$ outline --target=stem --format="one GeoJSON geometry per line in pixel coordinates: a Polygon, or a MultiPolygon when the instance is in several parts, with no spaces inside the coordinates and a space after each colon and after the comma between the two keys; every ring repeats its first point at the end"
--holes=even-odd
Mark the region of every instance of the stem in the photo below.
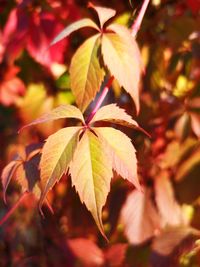
{"type": "Polygon", "coordinates": [[[14,205],[5,215],[0,221],[0,226],[2,226],[10,217],[22,202],[23,202],[25,198],[28,194],[28,192],[24,192],[17,201],[14,205]]]}
{"type": "Polygon", "coordinates": [[[99,108],[104,100],[109,90],[110,86],[111,86],[114,79],[114,76],[111,76],[104,88],[101,94],[101,95],[98,100],[94,108],[90,114],[86,121],[86,125],[88,125],[93,118],[99,108]]]}
{"type": "MultiPolygon", "coordinates": [[[[97,111],[100,107],[105,98],[114,79],[114,76],[111,76],[104,88],[94,108],[88,117],[86,121],[86,125],[88,125],[93,118],[97,111]]],[[[148,5],[150,1],[151,0],[144,0],[142,6],[138,15],[136,19],[131,28],[131,34],[134,38],[136,36],[138,31],[139,31],[142,21],[148,5]]]]}
{"type": "Polygon", "coordinates": [[[142,6],[138,15],[136,19],[131,28],[131,33],[134,38],[137,34],[140,28],[142,21],[148,5],[150,1],[151,0],[144,0],[142,6]]]}

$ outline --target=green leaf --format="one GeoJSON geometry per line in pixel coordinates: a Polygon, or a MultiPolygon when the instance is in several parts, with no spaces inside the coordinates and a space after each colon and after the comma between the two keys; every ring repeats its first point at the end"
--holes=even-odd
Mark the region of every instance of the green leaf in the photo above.
{"type": "Polygon", "coordinates": [[[112,162],[111,161],[112,166],[117,173],[123,178],[129,180],[135,187],[141,191],[141,187],[138,179],[137,172],[137,161],[135,151],[135,149],[132,144],[130,139],[123,133],[120,131],[113,128],[107,127],[95,127],[97,128],[93,128],[97,134],[102,144],[103,149],[104,153],[106,153],[111,160],[112,162]]]}
{"type": "Polygon", "coordinates": [[[86,130],[83,136],[79,142],[76,149],[73,160],[70,165],[70,171],[72,179],[72,183],[75,187],[78,193],[82,203],[85,203],[86,207],[91,213],[102,235],[106,238],[104,233],[103,226],[101,218],[102,209],[106,201],[107,196],[110,190],[110,183],[112,176],[112,167],[109,159],[106,155],[98,138],[90,131],[86,130]]]}
{"type": "Polygon", "coordinates": [[[88,5],[88,6],[94,9],[97,13],[99,19],[101,30],[103,27],[103,26],[105,23],[107,21],[111,18],[115,16],[116,12],[114,9],[97,6],[94,6],[90,1],[88,5]]]}
{"type": "Polygon", "coordinates": [[[71,34],[71,33],[84,27],[91,27],[99,31],[99,29],[97,25],[90,19],[89,18],[86,18],[79,20],[73,23],[68,26],[56,36],[50,44],[50,46],[54,45],[55,44],[71,34]]]}
{"type": "Polygon", "coordinates": [[[118,124],[125,126],[127,126],[133,128],[139,128],[139,127],[136,121],[131,118],[131,116],[126,113],[124,109],[120,108],[115,104],[112,104],[104,106],[98,110],[93,118],[89,124],[100,121],[105,121],[118,124]]]}
{"type": "Polygon", "coordinates": [[[84,42],[79,48],[73,57],[70,68],[71,82],[71,87],[72,91],[75,96],[77,104],[83,112],[99,90],[105,74],[103,69],[100,65],[98,55],[98,50],[100,41],[99,40],[99,33],[84,42]]]}
{"type": "Polygon", "coordinates": [[[41,207],[49,190],[54,186],[56,182],[58,182],[62,175],[67,172],[70,163],[73,157],[74,152],[78,141],[78,137],[81,127],[68,127],[60,130],[55,133],[48,138],[44,146],[42,151],[42,155],[40,163],[41,175],[41,181],[43,189],[39,205],[41,207]]]}
{"type": "Polygon", "coordinates": [[[80,110],[74,106],[70,105],[61,105],[54,109],[49,112],[50,113],[45,114],[39,118],[21,128],[20,131],[25,128],[38,124],[47,122],[59,119],[66,118],[74,118],[80,120],[84,125],[84,119],[82,114],[80,110]]]}
{"type": "MultiPolygon", "coordinates": [[[[135,103],[137,112],[139,112],[139,84],[141,69],[141,61],[138,47],[133,37],[132,38],[129,31],[126,32],[126,34],[120,30],[120,35],[115,33],[111,33],[103,34],[102,39],[102,51],[104,63],[108,68],[112,75],[116,78],[120,85],[124,87],[124,88],[131,96],[135,103]]],[[[118,26],[119,29],[123,28],[123,26],[118,26]]]]}

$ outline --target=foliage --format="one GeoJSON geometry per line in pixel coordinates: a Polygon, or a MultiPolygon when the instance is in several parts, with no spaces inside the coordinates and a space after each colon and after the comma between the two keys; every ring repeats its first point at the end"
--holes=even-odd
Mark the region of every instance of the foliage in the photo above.
{"type": "Polygon", "coordinates": [[[96,1],[96,5],[84,1],[50,0],[37,1],[27,0],[5,1],[5,9],[0,8],[0,89],[1,165],[2,196],[0,222],[0,266],[150,266],[200,266],[199,243],[200,228],[199,219],[199,204],[200,190],[198,184],[200,169],[200,39],[199,0],[175,1],[160,0],[150,2],[146,13],[144,8],[148,1],[96,1]],[[96,224],[91,220],[90,212],[96,224]]]}

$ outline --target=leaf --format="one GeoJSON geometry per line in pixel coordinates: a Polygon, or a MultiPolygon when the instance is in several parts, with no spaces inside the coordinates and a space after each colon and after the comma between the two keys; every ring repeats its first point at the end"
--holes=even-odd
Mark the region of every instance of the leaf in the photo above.
{"type": "MultiPolygon", "coordinates": [[[[128,28],[124,26],[117,23],[114,23],[110,24],[107,28],[107,30],[111,31],[115,33],[125,39],[131,41],[129,42],[133,42],[134,43],[132,44],[137,46],[137,44],[135,40],[136,39],[132,37],[131,32],[128,28]]],[[[138,48],[138,57],[140,57],[140,53],[138,48]]]]}
{"type": "Polygon", "coordinates": [[[171,254],[176,247],[186,238],[189,236],[193,235],[194,236],[199,236],[199,231],[193,228],[184,226],[180,227],[171,227],[166,229],[157,237],[153,240],[152,247],[153,250],[158,253],[165,256],[171,254]]]}
{"type": "Polygon", "coordinates": [[[114,9],[97,6],[94,6],[90,1],[87,6],[92,8],[97,12],[100,24],[101,29],[102,29],[104,24],[111,18],[115,16],[116,12],[114,9]]]}
{"type": "Polygon", "coordinates": [[[151,199],[149,192],[145,190],[143,194],[139,191],[135,190],[131,193],[130,193],[121,211],[120,220],[124,226],[124,230],[127,237],[129,241],[133,244],[140,244],[144,242],[150,238],[154,236],[159,229],[159,217],[151,199]]]}
{"type": "Polygon", "coordinates": [[[107,155],[111,160],[111,162],[112,166],[117,173],[123,178],[129,180],[138,190],[142,190],[138,179],[137,172],[137,161],[135,151],[135,149],[132,144],[130,139],[123,133],[120,131],[113,128],[107,127],[96,127],[98,128],[93,128],[97,134],[103,146],[103,150],[107,153],[107,155]]]}
{"type": "Polygon", "coordinates": [[[74,55],[72,59],[70,67],[71,83],[71,87],[72,91],[75,96],[77,104],[82,111],[85,111],[86,108],[91,101],[99,90],[105,74],[103,68],[101,68],[98,57],[99,39],[99,33],[84,42],[79,48],[74,55]]]}
{"type": "Polygon", "coordinates": [[[102,266],[104,262],[104,256],[102,251],[92,240],[83,238],[77,238],[73,239],[69,239],[66,243],[70,246],[69,247],[73,253],[81,262],[84,266],[94,266],[99,267],[97,266],[102,266]],[[87,250],[87,254],[86,252],[87,250]]]}
{"type": "Polygon", "coordinates": [[[50,46],[51,46],[62,40],[64,38],[70,35],[71,33],[84,27],[91,27],[99,31],[99,29],[97,25],[90,19],[89,18],[85,18],[80,20],[79,20],[73,23],[68,26],[56,36],[50,44],[50,46]]]}
{"type": "Polygon", "coordinates": [[[74,106],[70,105],[61,105],[54,109],[49,112],[50,113],[45,114],[39,118],[21,128],[20,131],[21,131],[26,128],[34,125],[51,121],[64,118],[74,118],[80,120],[84,125],[84,119],[82,114],[79,109],[74,106]]]}
{"type": "Polygon", "coordinates": [[[128,246],[128,244],[126,243],[119,243],[115,244],[111,245],[113,246],[109,246],[105,252],[105,255],[106,261],[108,264],[108,266],[116,267],[125,266],[125,264],[124,262],[126,258],[126,254],[128,246]],[[117,258],[116,256],[117,254],[117,258]]]}
{"type": "Polygon", "coordinates": [[[58,182],[62,175],[67,172],[67,170],[71,161],[72,160],[76,145],[78,141],[78,135],[80,131],[81,127],[68,127],[60,130],[53,134],[47,139],[42,151],[42,155],[40,163],[41,175],[41,181],[43,189],[39,205],[41,207],[49,190],[54,186],[56,182],[58,182]]]}
{"type": "Polygon", "coordinates": [[[131,116],[126,113],[124,109],[119,108],[116,104],[112,104],[104,106],[97,111],[90,123],[90,124],[96,122],[101,121],[105,121],[118,124],[125,126],[127,126],[133,128],[137,128],[139,127],[136,121],[131,118],[131,116]]]}
{"type": "Polygon", "coordinates": [[[135,103],[137,112],[139,112],[139,84],[141,68],[141,63],[139,51],[137,44],[131,36],[129,32],[126,38],[114,33],[109,33],[103,34],[102,39],[102,49],[103,59],[105,64],[108,68],[112,75],[116,78],[120,85],[124,87],[124,88],[131,96],[135,103]]]}
{"type": "MultiPolygon", "coordinates": [[[[30,159],[25,161],[17,168],[15,177],[16,181],[21,187],[22,192],[28,191],[29,192],[33,192],[33,193],[37,191],[38,183],[40,179],[40,173],[38,169],[39,162],[40,158],[40,156],[41,155],[37,154],[35,156],[30,159]]],[[[36,196],[39,197],[38,192],[36,196]]]]}
{"type": "Polygon", "coordinates": [[[22,161],[20,160],[15,160],[11,161],[8,165],[6,165],[2,172],[1,177],[3,189],[3,197],[5,204],[6,202],[6,192],[9,184],[12,178],[15,174],[17,169],[22,163],[22,161]]]}
{"type": "Polygon", "coordinates": [[[174,196],[173,188],[169,179],[169,175],[167,171],[163,171],[156,177],[155,182],[155,198],[158,209],[161,216],[163,226],[169,225],[174,226],[182,224],[184,224],[183,216],[180,205],[177,202],[174,196]]]}
{"type": "Polygon", "coordinates": [[[79,142],[76,149],[72,162],[70,165],[70,170],[72,181],[72,183],[75,187],[78,193],[82,203],[85,203],[86,207],[91,213],[102,235],[106,238],[104,233],[102,221],[101,217],[102,209],[106,201],[107,196],[110,190],[110,183],[112,176],[112,168],[109,159],[104,152],[101,144],[98,138],[90,131],[86,130],[83,136],[79,142]]]}

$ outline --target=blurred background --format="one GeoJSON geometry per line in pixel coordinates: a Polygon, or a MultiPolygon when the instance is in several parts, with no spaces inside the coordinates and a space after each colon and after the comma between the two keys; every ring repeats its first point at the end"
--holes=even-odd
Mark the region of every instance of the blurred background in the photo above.
{"type": "MultiPolygon", "coordinates": [[[[48,200],[54,211],[54,215],[44,206],[44,219],[38,211],[37,190],[32,184],[40,178],[38,168],[39,154],[33,152],[40,150],[45,139],[57,130],[64,126],[72,125],[73,121],[57,121],[33,127],[18,134],[18,130],[24,125],[61,104],[75,104],[75,100],[70,88],[70,80],[68,69],[72,55],[83,41],[94,32],[87,28],[77,32],[48,49],[50,42],[64,27],[81,18],[90,17],[97,22],[97,15],[87,7],[88,1],[70,0],[0,0],[0,173],[9,164],[18,164],[8,187],[5,205],[3,198],[3,191],[1,186],[0,219],[4,217],[26,191],[35,191],[26,196],[10,217],[0,226],[0,267],[72,267],[76,266],[169,267],[200,267],[200,243],[199,239],[200,221],[200,41],[200,0],[151,0],[145,16],[137,40],[141,51],[143,66],[140,88],[141,111],[137,118],[133,102],[129,95],[114,82],[104,104],[115,102],[126,111],[151,135],[151,139],[140,132],[120,127],[131,139],[137,151],[139,177],[145,193],[136,192],[132,185],[118,177],[115,172],[107,202],[103,212],[103,220],[106,234],[111,242],[107,243],[100,234],[90,214],[80,202],[79,198],[71,184],[70,177],[63,177],[48,195],[48,200]]],[[[118,11],[114,21],[130,28],[139,11],[143,1],[139,0],[109,1],[93,1],[97,5],[113,8],[118,11]]],[[[92,109],[89,107],[86,114],[92,109]]]]}

